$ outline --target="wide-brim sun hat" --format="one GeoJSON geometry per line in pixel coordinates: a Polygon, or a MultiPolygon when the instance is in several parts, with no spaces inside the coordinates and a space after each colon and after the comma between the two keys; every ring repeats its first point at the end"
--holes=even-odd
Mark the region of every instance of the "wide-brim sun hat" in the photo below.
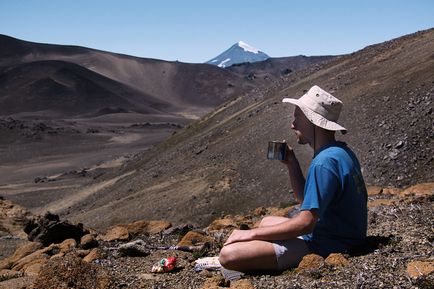
{"type": "Polygon", "coordinates": [[[285,98],[281,101],[287,103],[291,103],[299,107],[310,122],[317,126],[330,131],[341,131],[344,135],[347,131],[347,129],[337,123],[343,104],[340,100],[318,86],[316,85],[310,88],[308,92],[298,99],[290,98],[285,98]]]}

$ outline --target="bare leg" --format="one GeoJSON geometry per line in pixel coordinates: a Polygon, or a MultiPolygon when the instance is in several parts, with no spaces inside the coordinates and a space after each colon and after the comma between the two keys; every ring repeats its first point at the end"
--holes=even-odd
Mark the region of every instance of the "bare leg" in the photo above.
{"type": "Polygon", "coordinates": [[[245,272],[255,270],[278,270],[277,261],[273,244],[269,242],[257,240],[252,241],[233,243],[223,247],[220,253],[219,260],[222,266],[228,269],[245,272]]]}
{"type": "MultiPolygon", "coordinates": [[[[228,269],[235,270],[243,272],[257,270],[279,270],[274,244],[270,242],[258,240],[253,240],[253,241],[233,243],[223,247],[220,253],[219,260],[222,266],[228,269]]],[[[293,266],[297,264],[304,255],[308,253],[308,249],[302,240],[294,239],[287,242],[292,242],[285,254],[286,256],[284,257],[287,261],[284,267],[293,266]]],[[[269,226],[278,224],[288,220],[290,218],[275,216],[267,216],[262,219],[259,225],[259,227],[269,226]]]]}

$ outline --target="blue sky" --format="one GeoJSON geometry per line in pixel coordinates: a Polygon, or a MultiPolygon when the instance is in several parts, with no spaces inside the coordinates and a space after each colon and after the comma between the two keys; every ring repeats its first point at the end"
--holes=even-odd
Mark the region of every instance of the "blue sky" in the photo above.
{"type": "Polygon", "coordinates": [[[217,1],[195,0],[172,1],[166,0],[117,0],[0,0],[0,33],[30,41],[48,43],[77,45],[136,56],[196,63],[207,61],[216,56],[240,39],[274,57],[300,55],[325,55],[350,53],[367,46],[421,30],[434,27],[434,0],[361,0],[357,1],[343,0],[316,1],[310,0],[291,1],[287,0],[221,0],[217,1]]]}

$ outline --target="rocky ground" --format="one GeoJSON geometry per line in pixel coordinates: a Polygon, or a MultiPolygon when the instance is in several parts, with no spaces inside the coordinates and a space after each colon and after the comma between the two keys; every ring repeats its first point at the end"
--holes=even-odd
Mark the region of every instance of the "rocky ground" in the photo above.
{"type": "Polygon", "coordinates": [[[0,261],[0,288],[228,288],[434,288],[434,257],[433,253],[434,229],[434,183],[424,183],[404,189],[369,187],[369,222],[368,239],[365,246],[347,254],[333,254],[325,259],[313,254],[305,257],[299,267],[279,273],[259,272],[244,274],[240,280],[226,280],[219,271],[195,271],[195,259],[207,256],[217,256],[224,241],[233,228],[253,226],[265,215],[284,215],[296,211],[296,207],[278,208],[259,208],[244,216],[226,216],[213,222],[207,228],[196,228],[188,224],[172,227],[168,221],[141,221],[117,225],[101,233],[73,225],[54,216],[36,217],[29,214],[25,209],[6,200],[1,200],[0,224],[2,252],[10,252],[9,256],[2,255],[0,261]],[[173,271],[166,273],[151,273],[154,263],[166,257],[177,257],[177,265],[173,271]],[[181,245],[184,250],[173,250],[165,246],[181,245]],[[53,237],[63,236],[64,240],[57,239],[55,244],[50,244],[53,237]],[[22,239],[27,234],[32,241],[22,239]],[[63,226],[68,229],[62,233],[63,226]]]}

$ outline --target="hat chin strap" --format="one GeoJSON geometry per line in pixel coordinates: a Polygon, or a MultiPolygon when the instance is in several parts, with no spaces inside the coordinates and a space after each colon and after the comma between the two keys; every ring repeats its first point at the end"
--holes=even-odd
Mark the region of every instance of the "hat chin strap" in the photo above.
{"type": "Polygon", "coordinates": [[[315,156],[316,148],[316,125],[312,123],[311,122],[313,129],[313,144],[314,154],[315,156]]]}

